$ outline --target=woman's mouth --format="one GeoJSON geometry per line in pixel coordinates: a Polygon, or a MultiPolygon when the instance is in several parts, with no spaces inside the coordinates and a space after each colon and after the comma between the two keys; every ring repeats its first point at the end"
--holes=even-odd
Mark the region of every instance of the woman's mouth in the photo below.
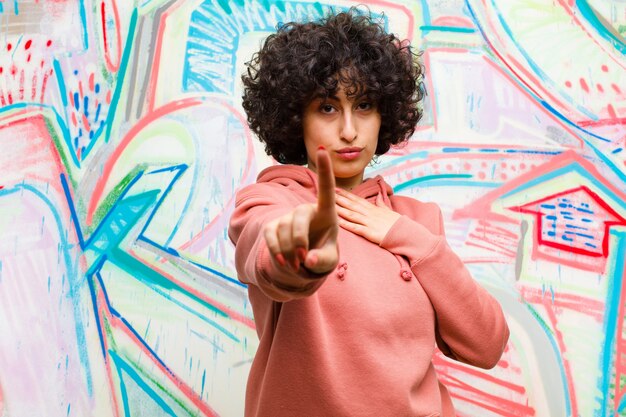
{"type": "Polygon", "coordinates": [[[347,160],[351,160],[355,159],[359,157],[363,149],[364,148],[352,147],[346,147],[348,148],[343,148],[336,151],[337,155],[342,159],[347,160]]]}

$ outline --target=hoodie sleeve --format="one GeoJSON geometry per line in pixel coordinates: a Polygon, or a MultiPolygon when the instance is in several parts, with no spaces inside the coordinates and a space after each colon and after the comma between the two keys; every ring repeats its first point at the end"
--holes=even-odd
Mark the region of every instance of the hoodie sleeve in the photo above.
{"type": "Polygon", "coordinates": [[[430,208],[432,212],[431,218],[436,223],[431,229],[438,229],[437,233],[432,232],[419,222],[403,215],[392,227],[379,245],[393,253],[404,256],[409,260],[412,270],[430,299],[436,314],[436,333],[438,346],[445,355],[462,362],[487,369],[494,367],[499,360],[509,338],[509,330],[500,305],[489,293],[474,280],[460,258],[451,249],[447,243],[444,235],[443,220],[439,207],[434,204],[427,204],[421,208],[430,208]]]}
{"type": "Polygon", "coordinates": [[[285,193],[277,187],[273,187],[268,184],[253,184],[240,191],[237,195],[234,212],[231,217],[228,231],[229,237],[235,246],[235,262],[239,280],[244,283],[257,286],[268,298],[279,302],[283,302],[308,296],[315,292],[323,283],[326,276],[312,273],[301,267],[297,272],[288,267],[282,267],[275,262],[266,245],[263,235],[263,227],[266,223],[283,215],[296,207],[297,203],[285,197],[281,200],[281,194],[285,193]]]}

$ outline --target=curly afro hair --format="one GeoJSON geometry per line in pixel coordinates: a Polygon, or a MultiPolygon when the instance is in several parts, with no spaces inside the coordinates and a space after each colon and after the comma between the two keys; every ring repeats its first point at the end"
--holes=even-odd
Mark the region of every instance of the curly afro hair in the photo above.
{"type": "Polygon", "coordinates": [[[244,85],[243,106],[251,129],[265,145],[266,152],[280,162],[302,165],[308,162],[303,138],[302,117],[305,108],[314,97],[328,97],[336,94],[339,87],[343,86],[348,97],[359,97],[364,95],[375,103],[381,116],[381,124],[376,155],[383,155],[391,146],[407,140],[413,133],[423,113],[418,105],[423,96],[420,82],[423,72],[418,60],[419,54],[413,52],[408,41],[400,41],[395,35],[386,33],[383,27],[368,14],[353,8],[346,12],[331,15],[317,22],[298,23],[292,22],[278,27],[277,32],[267,37],[261,49],[246,64],[247,70],[242,79],[244,85]]]}

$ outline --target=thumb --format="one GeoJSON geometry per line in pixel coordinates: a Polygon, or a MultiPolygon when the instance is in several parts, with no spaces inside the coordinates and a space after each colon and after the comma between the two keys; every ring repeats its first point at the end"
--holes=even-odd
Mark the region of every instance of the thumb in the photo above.
{"type": "Polygon", "coordinates": [[[328,242],[320,248],[309,250],[305,259],[304,265],[309,271],[320,274],[324,274],[330,272],[337,266],[339,258],[336,242],[328,242]]]}
{"type": "Polygon", "coordinates": [[[385,203],[384,203],[381,193],[377,194],[375,201],[375,204],[379,207],[386,207],[385,203]]]}

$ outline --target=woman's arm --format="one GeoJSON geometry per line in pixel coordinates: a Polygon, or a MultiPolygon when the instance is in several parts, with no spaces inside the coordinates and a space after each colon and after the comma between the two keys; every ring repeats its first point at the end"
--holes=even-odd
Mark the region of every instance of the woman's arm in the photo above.
{"type": "Polygon", "coordinates": [[[443,353],[456,360],[486,369],[494,367],[499,360],[509,338],[509,330],[500,305],[487,291],[474,280],[460,258],[450,248],[445,239],[442,215],[438,207],[433,204],[434,219],[439,225],[439,234],[434,234],[418,222],[406,216],[402,216],[393,226],[379,245],[394,253],[403,255],[409,259],[412,271],[417,278],[430,299],[436,314],[437,324],[436,328],[438,345],[443,353]]]}
{"type": "Polygon", "coordinates": [[[404,200],[402,212],[413,212],[415,219],[394,211],[382,203],[378,197],[375,205],[350,193],[338,192],[337,200],[341,226],[368,239],[395,254],[404,256],[409,260],[411,269],[432,303],[436,316],[436,330],[437,342],[442,352],[451,358],[483,368],[490,368],[496,365],[507,343],[509,332],[501,307],[495,299],[473,279],[460,258],[454,253],[446,242],[441,211],[435,204],[424,204],[408,199],[404,200]]]}
{"type": "Polygon", "coordinates": [[[338,261],[337,236],[338,227],[334,196],[334,178],[327,151],[318,151],[318,204],[302,204],[294,206],[290,201],[289,190],[270,184],[255,184],[244,189],[237,196],[235,211],[231,217],[229,229],[229,237],[236,247],[235,256],[236,268],[241,281],[256,286],[271,299],[282,302],[304,297],[312,294],[323,284],[325,275],[334,269],[338,261]]]}

